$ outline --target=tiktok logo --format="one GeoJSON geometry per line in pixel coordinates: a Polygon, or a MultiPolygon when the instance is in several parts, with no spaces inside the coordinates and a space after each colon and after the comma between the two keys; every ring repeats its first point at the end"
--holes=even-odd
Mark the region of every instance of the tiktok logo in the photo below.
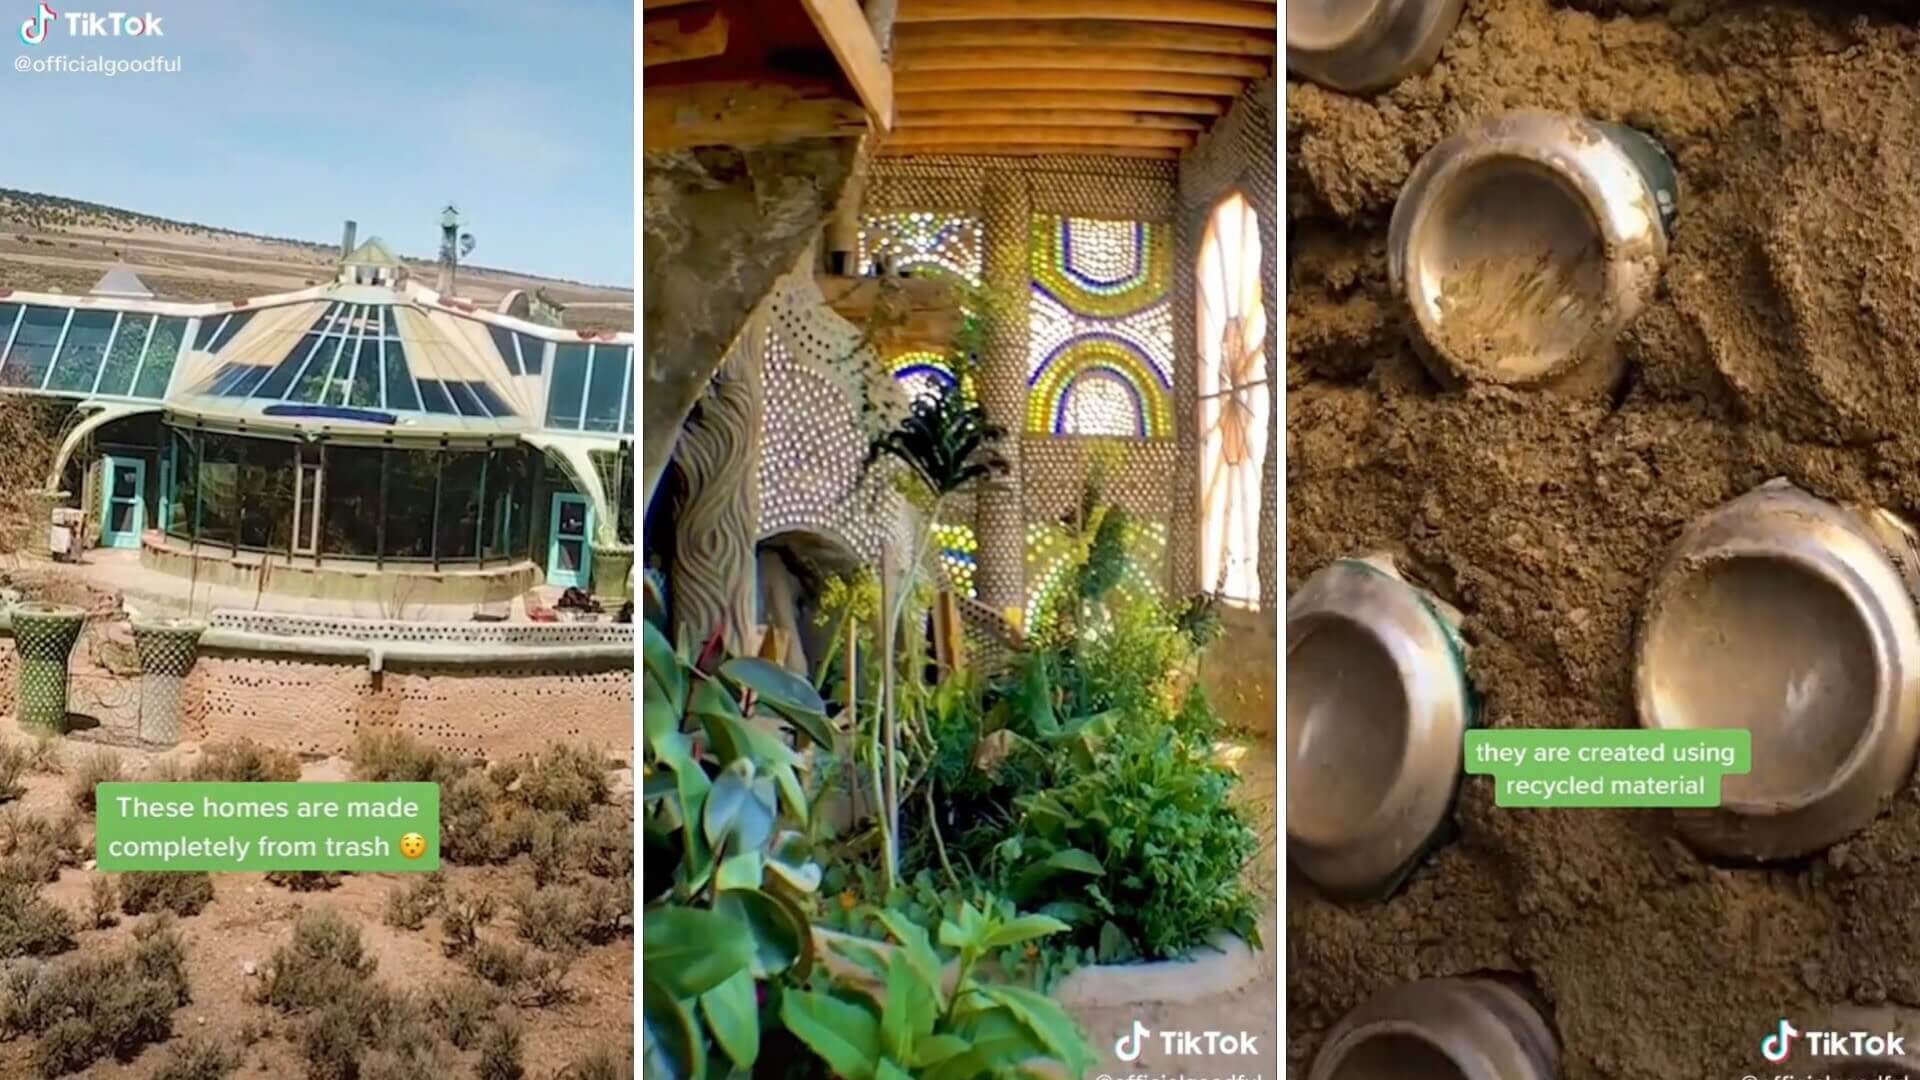
{"type": "Polygon", "coordinates": [[[42,1],[36,15],[26,20],[21,24],[20,35],[22,42],[29,45],[38,46],[46,40],[50,23],[59,17],[59,13],[42,1]]]}
{"type": "Polygon", "coordinates": [[[1131,1062],[1139,1058],[1144,1048],[1144,1038],[1152,1032],[1143,1024],[1137,1020],[1133,1022],[1131,1033],[1116,1040],[1113,1048],[1120,1061],[1131,1062]]]}
{"type": "Polygon", "coordinates": [[[1793,1039],[1802,1033],[1783,1017],[1779,1022],[1778,1031],[1763,1038],[1761,1042],[1761,1052],[1766,1061],[1773,1063],[1784,1062],[1790,1056],[1793,1039]]]}

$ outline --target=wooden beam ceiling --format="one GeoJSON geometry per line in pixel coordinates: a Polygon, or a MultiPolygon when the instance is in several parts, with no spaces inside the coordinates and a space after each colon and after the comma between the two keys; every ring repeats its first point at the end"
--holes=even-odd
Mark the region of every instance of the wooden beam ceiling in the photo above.
{"type": "Polygon", "coordinates": [[[678,7],[663,14],[645,16],[643,23],[643,67],[648,67],[718,56],[727,51],[729,24],[724,14],[708,3],[696,6],[678,7]]]}
{"type": "Polygon", "coordinates": [[[896,23],[1014,19],[1090,19],[1192,24],[1272,31],[1278,26],[1278,8],[1273,2],[1261,3],[1256,0],[915,0],[901,6],[896,23]]]}
{"type": "Polygon", "coordinates": [[[1173,157],[1188,148],[1248,85],[1273,71],[1279,13],[1278,0],[898,0],[893,52],[897,130],[878,146],[886,154],[1056,154],[1173,157]]]}

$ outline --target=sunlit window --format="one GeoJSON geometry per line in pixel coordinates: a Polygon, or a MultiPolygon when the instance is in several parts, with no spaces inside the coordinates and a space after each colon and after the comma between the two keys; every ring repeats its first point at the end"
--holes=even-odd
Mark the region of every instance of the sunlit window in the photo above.
{"type": "Polygon", "coordinates": [[[1260,265],[1262,255],[1257,216],[1243,196],[1236,194],[1223,201],[1212,213],[1197,256],[1198,426],[1202,439],[1200,454],[1200,566],[1203,586],[1228,602],[1255,608],[1259,599],[1259,542],[1263,468],[1268,439],[1270,408],[1260,265]]]}

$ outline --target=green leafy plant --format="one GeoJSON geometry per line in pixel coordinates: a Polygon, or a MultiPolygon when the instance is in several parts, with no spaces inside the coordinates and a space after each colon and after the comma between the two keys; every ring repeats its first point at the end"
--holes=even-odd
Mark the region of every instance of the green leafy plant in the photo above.
{"type": "Polygon", "coordinates": [[[651,897],[643,911],[645,1051],[648,1076],[695,1078],[753,1066],[760,1053],[759,987],[783,976],[804,977],[812,961],[811,933],[804,907],[819,884],[821,870],[807,857],[801,832],[810,811],[798,773],[800,758],[784,738],[771,732],[763,707],[819,746],[831,745],[823,703],[810,684],[756,658],[719,659],[711,645],[699,664],[670,646],[656,626],[644,627],[645,685],[644,823],[649,863],[661,868],[666,887],[651,897]]]}
{"type": "Polygon", "coordinates": [[[1040,914],[1003,918],[992,909],[961,903],[954,919],[940,922],[938,943],[957,953],[951,979],[925,928],[897,911],[877,913],[897,944],[883,956],[855,945],[838,951],[876,981],[877,987],[859,987],[844,979],[837,988],[787,992],[781,999],[780,1015],[785,1026],[844,1080],[970,1080],[1055,1070],[1065,1076],[1079,1076],[1092,1064],[1093,1054],[1075,1024],[1059,1005],[1033,990],[981,979],[979,962],[991,952],[1064,931],[1065,924],[1040,914]]]}

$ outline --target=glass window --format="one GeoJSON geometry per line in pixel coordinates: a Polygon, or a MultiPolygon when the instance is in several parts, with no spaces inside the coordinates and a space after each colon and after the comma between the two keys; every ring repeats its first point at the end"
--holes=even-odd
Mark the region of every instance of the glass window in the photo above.
{"type": "Polygon", "coordinates": [[[1200,459],[1201,585],[1228,602],[1256,608],[1260,595],[1259,566],[1262,476],[1269,437],[1270,390],[1267,384],[1266,325],[1261,276],[1261,245],[1257,215],[1242,196],[1236,193],[1213,210],[1197,256],[1198,424],[1202,439],[1200,459]]]}
{"type": "Polygon", "coordinates": [[[76,310],[46,384],[47,390],[74,393],[90,393],[111,338],[117,314],[110,311],[76,310]]]}
{"type": "Polygon", "coordinates": [[[602,345],[593,347],[591,370],[585,410],[584,426],[586,430],[610,432],[618,429],[623,410],[623,394],[627,385],[627,366],[631,349],[602,345]]]}
{"type": "Polygon", "coordinates": [[[379,550],[381,468],[386,451],[379,448],[344,446],[329,446],[326,452],[323,490],[325,505],[321,550],[322,554],[370,558],[377,557],[379,550]]]}
{"type": "Polygon", "coordinates": [[[22,315],[10,350],[0,371],[0,385],[38,388],[44,380],[71,312],[67,309],[28,306],[22,315]]]}
{"type": "Polygon", "coordinates": [[[632,444],[621,445],[614,489],[609,494],[618,506],[617,525],[617,538],[621,543],[630,545],[634,543],[634,488],[635,480],[632,444]]]}
{"type": "Polygon", "coordinates": [[[151,314],[126,313],[122,317],[106,357],[96,393],[112,395],[126,395],[130,393],[154,318],[151,314]]]}
{"type": "Polygon", "coordinates": [[[589,346],[569,344],[555,346],[554,370],[549,391],[547,427],[574,430],[580,429],[582,396],[586,385],[589,354],[589,346]]]}
{"type": "Polygon", "coordinates": [[[416,410],[420,409],[420,400],[406,360],[404,347],[399,340],[387,342],[384,352],[385,386],[385,407],[389,409],[416,410]]]}
{"type": "Polygon", "coordinates": [[[204,542],[231,545],[237,540],[240,520],[240,440],[231,436],[202,433],[198,473],[197,495],[198,499],[199,537],[204,542]]]}
{"type": "Polygon", "coordinates": [[[387,458],[388,480],[385,514],[386,530],[385,556],[389,558],[426,560],[432,558],[433,522],[436,481],[441,456],[436,452],[394,450],[387,458]]]}
{"type": "Polygon", "coordinates": [[[527,453],[515,447],[490,451],[485,489],[486,516],[483,526],[483,554],[488,560],[525,557],[532,472],[527,453]]]}
{"type": "Polygon", "coordinates": [[[316,405],[329,384],[329,376],[348,339],[342,336],[323,338],[314,354],[308,361],[284,399],[316,405]]]}
{"type": "Polygon", "coordinates": [[[223,348],[256,314],[252,309],[233,313],[223,321],[217,332],[213,335],[209,349],[216,352],[223,348]]]}
{"type": "Polygon", "coordinates": [[[485,383],[477,382],[468,384],[468,388],[476,397],[489,414],[495,417],[511,417],[515,415],[512,410],[491,386],[485,383]]]}
{"type": "Polygon", "coordinates": [[[196,506],[195,492],[198,486],[199,440],[193,433],[170,429],[169,442],[172,464],[169,471],[170,489],[166,495],[170,503],[165,518],[169,534],[189,539],[194,535],[196,506]]]}
{"type": "Polygon", "coordinates": [[[525,334],[517,334],[520,353],[522,371],[529,375],[539,375],[543,372],[546,342],[539,338],[525,334]]]}
{"type": "Polygon", "coordinates": [[[481,531],[482,488],[488,455],[484,452],[446,452],[442,457],[436,555],[440,560],[471,560],[477,558],[481,531]]]}
{"type": "Polygon", "coordinates": [[[354,406],[376,408],[380,406],[380,377],[382,369],[381,344],[376,338],[368,337],[361,342],[354,372],[349,403],[354,406]]]}
{"type": "Polygon", "coordinates": [[[288,352],[256,389],[255,396],[276,400],[282,398],[313,354],[326,339],[320,334],[309,332],[298,339],[288,352]]]}
{"type": "Polygon", "coordinates": [[[174,317],[159,317],[145,352],[133,391],[134,396],[157,399],[165,395],[186,330],[188,319],[174,317]]]}
{"type": "Polygon", "coordinates": [[[206,350],[210,342],[223,327],[230,316],[229,314],[206,316],[199,325],[193,346],[195,350],[206,350]]]}
{"type": "Polygon", "coordinates": [[[243,547],[279,551],[289,551],[292,529],[295,444],[275,440],[243,439],[240,443],[240,481],[242,494],[239,543],[243,547]]]}
{"type": "Polygon", "coordinates": [[[11,303],[0,302],[0,357],[4,357],[7,347],[8,341],[12,336],[22,305],[11,303]]]}
{"type": "Polygon", "coordinates": [[[438,380],[422,379],[416,381],[423,410],[430,413],[449,415],[457,415],[456,411],[445,387],[438,380]]]}
{"type": "Polygon", "coordinates": [[[500,354],[508,372],[514,375],[520,375],[523,370],[519,361],[514,336],[511,331],[496,325],[488,324],[488,329],[496,349],[500,354]]]}
{"type": "Polygon", "coordinates": [[[456,380],[447,380],[442,384],[453,403],[457,412],[464,416],[485,418],[489,414],[472,391],[470,382],[456,380]]]}

